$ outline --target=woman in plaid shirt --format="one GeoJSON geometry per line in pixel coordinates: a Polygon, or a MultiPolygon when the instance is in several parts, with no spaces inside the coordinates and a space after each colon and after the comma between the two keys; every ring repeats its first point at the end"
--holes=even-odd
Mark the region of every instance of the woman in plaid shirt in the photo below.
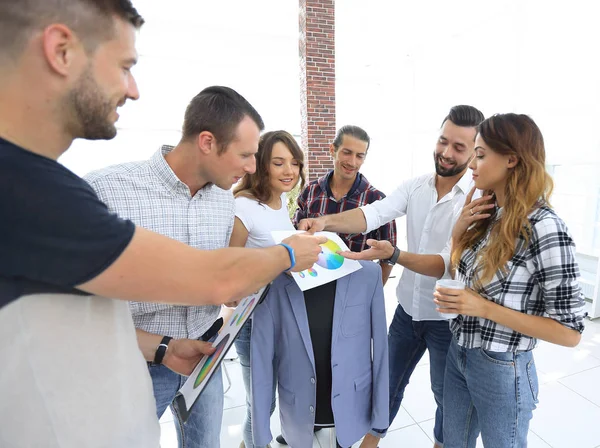
{"type": "Polygon", "coordinates": [[[545,169],[545,152],[542,134],[536,124],[527,115],[503,114],[490,117],[479,125],[475,148],[476,154],[471,164],[475,187],[484,191],[483,198],[471,202],[472,191],[453,230],[452,241],[452,259],[456,278],[466,283],[466,290],[437,288],[434,301],[441,311],[460,314],[451,323],[453,338],[448,355],[444,393],[444,439],[446,448],[475,447],[479,432],[486,448],[526,447],[530,419],[537,403],[538,383],[532,351],[539,339],[571,347],[578,345],[583,330],[584,300],[578,283],[579,271],[575,256],[575,245],[564,223],[550,207],[549,198],[554,184],[545,169]]]}

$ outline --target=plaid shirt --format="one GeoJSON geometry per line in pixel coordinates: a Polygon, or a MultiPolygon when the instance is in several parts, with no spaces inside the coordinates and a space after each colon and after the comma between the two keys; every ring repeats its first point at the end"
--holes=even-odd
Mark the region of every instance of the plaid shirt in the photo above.
{"type": "MultiPolygon", "coordinates": [[[[527,246],[522,236],[518,238],[514,257],[508,262],[506,273],[498,269],[490,283],[475,291],[485,298],[501,305],[526,314],[550,317],[567,327],[582,332],[584,327],[584,299],[578,282],[579,270],[575,257],[575,245],[563,221],[548,206],[542,206],[529,215],[531,230],[530,242],[527,246]]],[[[468,348],[480,347],[486,350],[501,352],[529,351],[536,346],[537,340],[492,321],[477,317],[460,315],[451,322],[451,330],[459,345],[468,348]]],[[[477,254],[487,244],[492,226],[490,226],[486,235],[472,247],[463,252],[457,271],[457,278],[463,281],[468,286],[473,288],[474,269],[477,264],[477,254]]],[[[496,223],[501,217],[501,209],[496,216],[496,223]]]]}
{"type": "MultiPolygon", "coordinates": [[[[131,220],[138,225],[198,249],[209,250],[227,247],[232,232],[235,209],[234,199],[232,193],[209,184],[200,190],[191,198],[188,186],[179,180],[163,157],[173,148],[164,145],[150,160],[116,165],[90,173],[85,178],[109,209],[120,216],[131,220]]],[[[158,303],[130,302],[130,308],[135,326],[148,332],[172,337],[197,339],[213,324],[220,311],[220,306],[176,306],[158,303]]],[[[198,281],[202,281],[203,273],[198,271],[198,281]]]]}
{"type": "MultiPolygon", "coordinates": [[[[383,193],[372,186],[362,174],[358,173],[354,183],[346,195],[338,202],[334,197],[329,185],[333,172],[331,170],[328,174],[310,183],[302,192],[297,200],[298,206],[293,218],[293,223],[295,227],[301,219],[319,217],[325,215],[338,213],[363,206],[379,200],[385,197],[383,193]]],[[[365,235],[359,233],[349,234],[339,234],[351,251],[359,252],[367,248],[366,239],[387,240],[396,246],[396,221],[392,221],[365,235]]]]}

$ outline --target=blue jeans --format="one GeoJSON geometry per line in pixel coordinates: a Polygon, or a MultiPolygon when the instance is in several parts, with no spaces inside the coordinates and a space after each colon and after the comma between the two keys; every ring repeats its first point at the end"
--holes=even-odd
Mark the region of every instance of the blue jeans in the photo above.
{"type": "MultiPolygon", "coordinates": [[[[243,440],[246,448],[261,448],[253,444],[251,417],[251,392],[250,377],[251,373],[250,364],[250,348],[252,324],[252,320],[248,320],[241,329],[235,343],[236,350],[238,354],[240,362],[246,394],[246,415],[243,424],[243,440]]],[[[274,381],[272,392],[272,404],[270,412],[272,416],[276,405],[275,396],[276,381],[274,381]]]]}
{"type": "Polygon", "coordinates": [[[529,423],[537,403],[538,383],[534,360],[531,351],[513,353],[509,352],[490,352],[480,348],[466,349],[459,346],[453,339],[448,355],[444,399],[444,435],[446,448],[470,448],[476,446],[476,440],[480,432],[484,446],[488,448],[526,448],[529,423]]]}
{"type": "Polygon", "coordinates": [[[177,431],[178,442],[179,448],[196,448],[219,447],[224,403],[221,368],[215,372],[195,404],[187,421],[183,423],[180,416],[172,405],[173,400],[177,392],[188,378],[180,375],[161,365],[149,365],[149,371],[152,378],[158,418],[162,416],[168,406],[171,407],[177,431]]]}
{"type": "MultiPolygon", "coordinates": [[[[444,377],[448,348],[452,337],[447,320],[439,321],[413,321],[411,316],[407,314],[399,303],[395,312],[388,334],[389,365],[390,405],[390,426],[399,410],[404,394],[405,389],[416,366],[422,357],[426,349],[429,350],[431,386],[437,406],[435,415],[434,434],[435,442],[441,446],[444,442],[443,425],[443,405],[444,377]]],[[[373,429],[372,434],[378,437],[384,437],[387,429],[373,429]]]]}

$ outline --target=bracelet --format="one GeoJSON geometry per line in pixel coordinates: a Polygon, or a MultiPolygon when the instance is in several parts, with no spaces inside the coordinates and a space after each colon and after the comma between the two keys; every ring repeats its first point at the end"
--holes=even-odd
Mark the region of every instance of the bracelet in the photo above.
{"type": "Polygon", "coordinates": [[[291,264],[289,268],[288,268],[283,272],[288,272],[295,267],[296,263],[295,255],[294,250],[292,247],[284,243],[279,243],[279,245],[285,247],[288,252],[291,264]]]}
{"type": "Polygon", "coordinates": [[[168,336],[164,336],[161,341],[157,348],[153,362],[154,365],[158,365],[162,364],[162,362],[167,351],[169,342],[173,339],[172,338],[168,336]]]}

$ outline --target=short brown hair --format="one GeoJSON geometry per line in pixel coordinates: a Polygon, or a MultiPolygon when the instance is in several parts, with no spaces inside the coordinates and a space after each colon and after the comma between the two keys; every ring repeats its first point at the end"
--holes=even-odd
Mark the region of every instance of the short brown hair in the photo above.
{"type": "Polygon", "coordinates": [[[202,132],[207,131],[213,134],[217,141],[219,154],[223,153],[236,136],[237,127],[246,116],[250,117],[261,131],[264,129],[264,123],[261,117],[254,107],[241,95],[232,88],[221,86],[212,86],[204,89],[191,100],[185,112],[182,134],[182,140],[187,141],[195,138],[202,132]]]}
{"type": "Polygon", "coordinates": [[[112,21],[115,16],[130,23],[138,30],[145,21],[133,6],[130,0],[0,0],[0,57],[15,59],[19,57],[31,35],[54,23],[62,23],[74,31],[82,41],[87,51],[93,51],[99,43],[110,38],[113,31],[112,21]]]}

